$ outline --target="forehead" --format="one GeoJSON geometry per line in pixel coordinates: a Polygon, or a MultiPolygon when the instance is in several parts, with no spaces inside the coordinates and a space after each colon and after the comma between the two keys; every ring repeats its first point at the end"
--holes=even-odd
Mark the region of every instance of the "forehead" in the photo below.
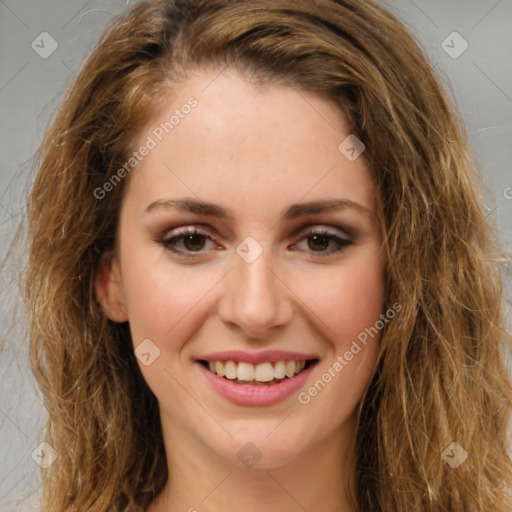
{"type": "Polygon", "coordinates": [[[219,202],[220,197],[226,205],[253,205],[253,212],[270,203],[282,206],[285,200],[295,202],[307,194],[307,200],[341,195],[357,201],[369,208],[373,208],[374,192],[370,173],[363,156],[352,162],[338,149],[340,145],[350,134],[350,130],[341,109],[332,101],[315,94],[287,86],[256,87],[235,73],[225,71],[220,74],[214,72],[195,75],[179,86],[151,118],[142,131],[135,148],[140,147],[151,140],[151,148],[138,164],[131,176],[128,195],[134,195],[147,202],[166,194],[170,196],[184,193],[219,202]]]}

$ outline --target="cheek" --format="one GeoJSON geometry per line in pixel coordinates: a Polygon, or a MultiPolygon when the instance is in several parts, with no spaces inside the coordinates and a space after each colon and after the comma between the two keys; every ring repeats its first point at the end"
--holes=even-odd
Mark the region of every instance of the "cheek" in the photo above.
{"type": "MultiPolygon", "coordinates": [[[[186,341],[188,329],[193,335],[193,326],[200,325],[204,311],[201,307],[202,302],[218,281],[217,272],[195,266],[172,266],[163,253],[158,259],[145,259],[137,256],[136,252],[126,253],[130,254],[124,261],[127,272],[123,274],[124,293],[129,316],[130,326],[135,345],[145,338],[149,338],[162,347],[172,339],[186,341]]],[[[175,349],[181,348],[176,344],[175,349]]]]}
{"type": "Polygon", "coordinates": [[[313,389],[305,390],[307,394],[302,404],[309,399],[313,402],[311,411],[332,416],[333,422],[341,422],[354,409],[370,379],[377,357],[382,330],[375,327],[384,311],[384,293],[385,287],[381,262],[376,254],[354,259],[346,265],[322,274],[317,273],[304,281],[300,293],[301,297],[314,314],[310,314],[310,318],[316,318],[316,329],[321,331],[329,346],[327,358],[323,362],[316,378],[325,379],[313,389]]]}
{"type": "Polygon", "coordinates": [[[302,279],[299,295],[317,318],[325,335],[337,349],[342,349],[354,339],[366,328],[374,324],[383,311],[384,291],[384,282],[382,268],[376,255],[371,257],[356,259],[345,266],[341,265],[335,269],[330,269],[323,273],[318,272],[302,279]]]}

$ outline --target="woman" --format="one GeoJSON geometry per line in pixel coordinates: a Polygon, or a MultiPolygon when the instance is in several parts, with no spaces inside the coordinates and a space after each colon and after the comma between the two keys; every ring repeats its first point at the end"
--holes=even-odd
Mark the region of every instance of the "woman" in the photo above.
{"type": "Polygon", "coordinates": [[[401,24],[377,4],[352,0],[208,0],[154,0],[135,5],[108,29],[71,86],[40,148],[40,168],[28,203],[30,249],[23,289],[31,317],[30,338],[33,367],[49,412],[46,440],[58,457],[43,472],[42,511],[139,510],[358,511],[510,511],[511,464],[507,431],[512,393],[502,351],[509,343],[500,312],[501,284],[491,230],[481,210],[465,136],[427,60],[401,24]]]}

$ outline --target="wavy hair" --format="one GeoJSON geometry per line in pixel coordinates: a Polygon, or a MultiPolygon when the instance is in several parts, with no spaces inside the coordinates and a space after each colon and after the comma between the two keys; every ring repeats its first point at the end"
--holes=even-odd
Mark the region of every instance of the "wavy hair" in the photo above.
{"type": "Polygon", "coordinates": [[[157,403],[136,365],[128,325],[108,321],[96,299],[94,283],[101,255],[113,247],[125,182],[119,183],[103,201],[93,192],[111,178],[128,157],[143,126],[173,90],[197,69],[235,69],[255,84],[279,84],[314,93],[335,101],[346,115],[352,130],[366,145],[365,153],[375,181],[386,265],[386,304],[402,304],[401,320],[384,330],[376,370],[358,406],[356,446],[348,490],[356,511],[511,512],[512,465],[507,430],[511,416],[512,386],[504,361],[511,339],[504,326],[498,240],[482,209],[478,173],[470,153],[464,128],[425,55],[398,19],[370,0],[152,0],[136,4],[109,25],[67,92],[37,152],[37,174],[27,201],[28,258],[21,286],[27,308],[31,363],[47,409],[46,439],[59,453],[58,462],[42,472],[42,512],[143,510],[162,489],[168,477],[157,403]],[[440,455],[454,441],[468,452],[468,459],[455,470],[440,455]]]}

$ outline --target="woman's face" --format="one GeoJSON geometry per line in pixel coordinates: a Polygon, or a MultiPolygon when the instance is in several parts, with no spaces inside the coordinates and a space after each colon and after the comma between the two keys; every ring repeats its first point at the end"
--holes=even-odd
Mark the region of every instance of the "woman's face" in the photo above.
{"type": "Polygon", "coordinates": [[[119,228],[119,257],[98,282],[98,295],[111,319],[128,322],[142,375],[158,400],[166,440],[239,464],[246,464],[247,452],[264,468],[286,463],[324,444],[342,442],[351,431],[355,407],[368,383],[376,361],[380,332],[361,341],[383,314],[384,278],[374,187],[368,166],[351,138],[339,147],[350,134],[343,115],[332,103],[316,95],[284,86],[273,86],[263,92],[245,82],[238,74],[228,72],[197,74],[181,86],[142,132],[137,146],[137,162],[124,195],[119,228]]]}

